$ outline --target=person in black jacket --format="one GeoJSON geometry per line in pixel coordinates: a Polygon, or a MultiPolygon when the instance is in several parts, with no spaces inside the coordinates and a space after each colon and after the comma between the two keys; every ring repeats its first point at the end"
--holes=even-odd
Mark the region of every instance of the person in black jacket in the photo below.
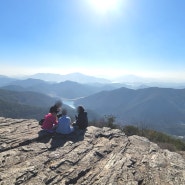
{"type": "Polygon", "coordinates": [[[76,124],[74,125],[77,125],[79,129],[86,129],[88,125],[88,121],[87,112],[85,112],[84,108],[82,106],[78,106],[77,110],[78,114],[79,115],[74,117],[76,117],[76,124]]]}

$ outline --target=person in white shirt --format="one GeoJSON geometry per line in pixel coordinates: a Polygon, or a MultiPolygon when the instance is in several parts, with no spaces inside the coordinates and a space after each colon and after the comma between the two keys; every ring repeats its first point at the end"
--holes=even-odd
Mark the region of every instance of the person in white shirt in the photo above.
{"type": "Polygon", "coordinates": [[[62,110],[62,115],[59,119],[58,121],[58,125],[56,129],[57,134],[58,133],[65,134],[69,134],[73,132],[74,130],[74,129],[71,124],[71,120],[70,117],[67,116],[67,110],[65,109],[62,110]]]}

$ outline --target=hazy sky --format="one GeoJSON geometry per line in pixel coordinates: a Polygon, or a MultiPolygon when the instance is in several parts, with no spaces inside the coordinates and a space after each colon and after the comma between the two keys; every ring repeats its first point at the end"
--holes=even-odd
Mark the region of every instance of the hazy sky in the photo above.
{"type": "Polygon", "coordinates": [[[104,76],[116,76],[128,74],[133,74],[143,76],[149,76],[163,78],[185,79],[185,0],[0,0],[0,74],[14,75],[17,74],[30,74],[40,72],[47,72],[64,74],[72,72],[81,72],[86,74],[104,76]]]}

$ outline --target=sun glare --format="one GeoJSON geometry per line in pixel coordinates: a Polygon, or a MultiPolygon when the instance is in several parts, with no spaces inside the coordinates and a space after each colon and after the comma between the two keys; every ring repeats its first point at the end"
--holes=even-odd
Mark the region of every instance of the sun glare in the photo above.
{"type": "Polygon", "coordinates": [[[111,11],[114,11],[119,8],[119,7],[121,0],[89,0],[90,4],[92,7],[93,8],[98,12],[103,14],[107,13],[111,11]]]}

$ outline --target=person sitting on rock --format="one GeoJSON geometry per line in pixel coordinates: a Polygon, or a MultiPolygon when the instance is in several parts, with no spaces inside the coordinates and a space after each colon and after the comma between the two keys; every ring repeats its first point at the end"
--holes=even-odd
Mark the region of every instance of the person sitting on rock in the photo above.
{"type": "Polygon", "coordinates": [[[82,130],[87,128],[88,124],[88,121],[87,112],[85,112],[85,108],[84,110],[83,106],[78,106],[77,110],[78,114],[79,115],[74,117],[76,117],[76,123],[73,125],[77,125],[79,129],[83,129],[82,130]]]}
{"type": "Polygon", "coordinates": [[[58,133],[65,134],[69,134],[73,132],[74,130],[74,129],[71,124],[71,120],[70,117],[67,116],[67,111],[68,110],[64,109],[62,111],[62,117],[59,118],[58,126],[57,127],[56,132],[58,133]]]}
{"type": "Polygon", "coordinates": [[[56,125],[58,124],[57,111],[56,107],[54,106],[53,105],[50,109],[49,113],[46,115],[45,116],[44,121],[41,128],[46,131],[51,133],[55,132],[56,125]]]}

